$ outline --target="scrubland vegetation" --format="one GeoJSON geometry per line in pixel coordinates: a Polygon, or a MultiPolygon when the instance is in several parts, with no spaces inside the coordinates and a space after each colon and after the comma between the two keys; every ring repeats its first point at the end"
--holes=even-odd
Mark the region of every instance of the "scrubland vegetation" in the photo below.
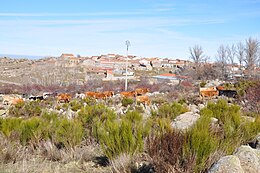
{"type": "MultiPolygon", "coordinates": [[[[230,84],[224,87],[240,89],[242,94],[239,96],[248,99],[244,107],[224,99],[219,99],[216,101],[209,101],[205,107],[200,110],[200,117],[196,124],[187,130],[183,131],[172,128],[171,123],[178,115],[189,111],[187,103],[190,98],[183,97],[173,102],[169,102],[161,98],[152,101],[159,105],[158,110],[152,110],[150,116],[143,116],[143,111],[139,105],[135,105],[133,99],[123,99],[121,102],[122,106],[129,107],[128,111],[122,114],[118,114],[108,106],[109,100],[103,103],[90,99],[75,99],[68,103],[61,104],[57,104],[56,100],[36,101],[27,102],[18,104],[9,108],[9,116],[5,118],[0,118],[0,161],[2,165],[6,165],[17,162],[24,162],[24,159],[34,158],[39,158],[43,160],[64,164],[72,162],[78,162],[80,166],[79,171],[92,171],[83,164],[90,161],[104,168],[101,172],[159,172],[206,172],[211,166],[216,161],[222,156],[233,153],[236,148],[241,145],[250,142],[260,131],[260,124],[259,109],[255,106],[259,101],[259,82],[247,82],[243,81],[234,85],[230,84]],[[60,113],[60,110],[66,111],[71,110],[75,113],[72,117],[60,113]],[[252,121],[247,120],[244,116],[250,116],[254,118],[252,121]],[[105,168],[109,165],[109,169],[105,168]]],[[[71,172],[75,170],[67,170],[71,172]]]]}

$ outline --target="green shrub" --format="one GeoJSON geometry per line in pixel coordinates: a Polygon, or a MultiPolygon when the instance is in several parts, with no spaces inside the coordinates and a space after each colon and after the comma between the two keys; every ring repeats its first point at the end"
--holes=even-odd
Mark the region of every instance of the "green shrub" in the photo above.
{"type": "Polygon", "coordinates": [[[85,98],[82,100],[84,104],[85,103],[88,105],[95,105],[96,104],[96,100],[93,98],[92,98],[86,97],[88,98],[85,98]]]}
{"type": "Polygon", "coordinates": [[[138,105],[136,105],[135,108],[136,111],[140,113],[144,113],[144,110],[142,106],[138,105]]]}
{"type": "Polygon", "coordinates": [[[254,139],[256,135],[260,132],[260,117],[258,117],[260,116],[256,117],[254,122],[249,121],[245,121],[241,127],[240,131],[241,135],[240,135],[243,140],[242,142],[245,143],[248,141],[250,141],[254,139]]]}
{"type": "Polygon", "coordinates": [[[161,105],[162,104],[166,103],[167,102],[166,98],[158,97],[160,98],[153,99],[153,103],[161,105]]]}
{"type": "Polygon", "coordinates": [[[17,118],[8,118],[4,119],[1,119],[1,130],[4,135],[8,138],[10,138],[13,133],[20,133],[20,127],[22,120],[23,119],[17,118]]]}
{"type": "Polygon", "coordinates": [[[195,155],[196,159],[196,164],[195,169],[194,167],[195,172],[200,172],[206,168],[211,165],[207,165],[207,162],[210,156],[218,149],[219,139],[211,134],[209,128],[210,130],[210,124],[211,120],[210,117],[205,116],[200,118],[194,127],[189,131],[188,135],[188,139],[189,139],[185,145],[185,157],[189,158],[192,156],[190,155],[195,155]]]}
{"type": "Polygon", "coordinates": [[[38,143],[42,138],[43,129],[46,127],[44,123],[43,124],[43,120],[38,117],[33,117],[27,120],[23,120],[21,123],[20,129],[19,129],[21,133],[20,138],[20,140],[21,144],[25,145],[29,143],[29,142],[33,142],[38,143]]]}
{"type": "Polygon", "coordinates": [[[147,120],[147,124],[150,124],[151,128],[151,130],[150,134],[154,134],[156,136],[160,136],[164,134],[172,131],[171,122],[172,121],[168,118],[153,117],[155,118],[151,118],[147,120]]]}
{"type": "Polygon", "coordinates": [[[71,108],[72,111],[76,111],[81,109],[82,106],[83,108],[83,103],[75,100],[74,100],[69,103],[69,104],[71,108]]]}
{"type": "Polygon", "coordinates": [[[116,116],[115,112],[106,107],[105,105],[101,104],[96,104],[92,106],[90,105],[86,105],[86,106],[81,108],[76,117],[76,119],[80,121],[83,125],[85,129],[85,135],[88,136],[93,136],[97,134],[96,131],[96,127],[94,127],[94,124],[98,123],[99,121],[103,122],[108,119],[110,120],[114,120],[116,117],[116,116]]]}
{"type": "Polygon", "coordinates": [[[178,100],[178,103],[182,105],[186,103],[188,101],[184,98],[182,98],[178,100]]]}
{"type": "Polygon", "coordinates": [[[142,151],[144,146],[144,139],[148,134],[149,130],[149,126],[142,120],[142,117],[138,112],[134,111],[132,112],[127,112],[125,116],[120,120],[107,119],[106,121],[97,123],[98,128],[96,128],[98,132],[98,138],[101,144],[103,150],[106,156],[111,159],[124,153],[132,155],[134,153],[142,151]]]}
{"type": "Polygon", "coordinates": [[[20,103],[10,107],[9,110],[9,115],[15,117],[27,117],[40,116],[44,107],[43,106],[40,101],[32,101],[28,102],[20,103]]]}
{"type": "Polygon", "coordinates": [[[207,83],[208,82],[203,81],[201,82],[200,83],[200,87],[205,87],[207,83]]]}
{"type": "Polygon", "coordinates": [[[127,107],[128,105],[132,105],[134,102],[134,100],[130,98],[123,98],[122,101],[122,106],[127,107]]]}
{"type": "Polygon", "coordinates": [[[157,116],[163,118],[168,118],[172,120],[178,116],[179,115],[188,111],[188,109],[184,106],[183,106],[179,103],[174,102],[171,104],[165,104],[159,107],[158,111],[157,116]]]}
{"type": "Polygon", "coordinates": [[[65,104],[61,104],[63,105],[61,106],[64,110],[68,110],[70,106],[70,104],[68,103],[63,103],[65,104]]]}
{"type": "Polygon", "coordinates": [[[52,121],[57,121],[58,119],[58,113],[54,112],[48,112],[44,111],[42,114],[42,116],[41,116],[43,120],[48,122],[49,123],[54,122],[52,121]]]}
{"type": "Polygon", "coordinates": [[[224,127],[225,137],[228,138],[232,137],[233,136],[237,133],[239,126],[240,128],[241,120],[240,107],[236,105],[229,105],[226,100],[221,99],[219,100],[218,100],[216,104],[214,103],[210,103],[207,105],[207,109],[211,110],[213,113],[213,117],[217,118],[223,125],[224,127]]]}
{"type": "Polygon", "coordinates": [[[229,90],[233,89],[234,86],[233,85],[229,83],[225,83],[224,86],[225,89],[229,90]]]}
{"type": "Polygon", "coordinates": [[[58,123],[53,135],[53,139],[54,143],[59,143],[63,144],[66,148],[72,148],[74,147],[82,141],[84,132],[83,127],[80,121],[74,120],[70,120],[66,118],[63,118],[59,120],[59,123],[58,123]]]}

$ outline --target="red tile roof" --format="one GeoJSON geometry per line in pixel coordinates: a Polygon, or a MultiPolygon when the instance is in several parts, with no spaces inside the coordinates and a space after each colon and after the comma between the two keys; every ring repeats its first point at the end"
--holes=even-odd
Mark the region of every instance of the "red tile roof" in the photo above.
{"type": "Polygon", "coordinates": [[[176,77],[176,74],[167,73],[159,75],[160,76],[175,77],[176,77]]]}
{"type": "Polygon", "coordinates": [[[75,56],[72,54],[63,54],[60,56],[75,56]]]}

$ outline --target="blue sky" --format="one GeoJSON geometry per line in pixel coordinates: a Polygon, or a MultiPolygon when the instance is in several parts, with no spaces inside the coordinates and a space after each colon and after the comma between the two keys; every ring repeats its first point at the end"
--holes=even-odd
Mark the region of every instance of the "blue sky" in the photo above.
{"type": "Polygon", "coordinates": [[[245,40],[250,36],[260,39],[260,0],[217,0],[213,1],[205,0],[199,0],[195,1],[187,0],[133,0],[129,1],[121,0],[44,0],[39,1],[31,0],[0,0],[0,54],[20,54],[25,55],[58,56],[62,53],[70,53],[79,54],[85,56],[97,55],[110,53],[125,54],[126,50],[125,41],[128,40],[132,43],[129,49],[129,54],[145,57],[180,58],[185,59],[189,59],[189,48],[197,44],[201,45],[205,53],[213,59],[216,54],[218,47],[222,44],[230,44],[245,40]]]}

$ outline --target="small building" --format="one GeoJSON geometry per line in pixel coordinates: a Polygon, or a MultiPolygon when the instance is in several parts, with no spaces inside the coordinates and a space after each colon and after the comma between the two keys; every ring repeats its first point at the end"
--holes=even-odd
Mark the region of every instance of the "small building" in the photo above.
{"type": "Polygon", "coordinates": [[[75,58],[76,57],[72,54],[64,54],[64,53],[59,57],[64,60],[71,58],[75,58]]]}
{"type": "Polygon", "coordinates": [[[164,73],[166,74],[156,75],[158,76],[153,76],[153,78],[159,79],[174,80],[178,81],[183,80],[185,80],[189,78],[189,76],[182,76],[170,73],[164,73]]]}

